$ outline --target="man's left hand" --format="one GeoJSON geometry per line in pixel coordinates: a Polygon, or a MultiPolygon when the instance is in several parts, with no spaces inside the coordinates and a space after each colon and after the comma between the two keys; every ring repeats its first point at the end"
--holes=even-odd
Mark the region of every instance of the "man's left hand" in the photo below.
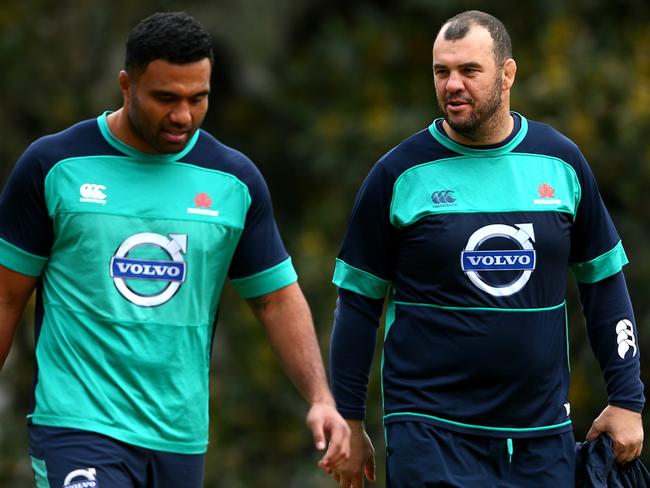
{"type": "Polygon", "coordinates": [[[319,450],[324,450],[327,446],[327,451],[318,464],[320,468],[328,474],[331,474],[332,470],[349,458],[350,454],[350,429],[347,423],[338,412],[335,406],[325,403],[314,403],[311,407],[306,420],[307,425],[311,429],[314,439],[315,446],[319,450]]]}
{"type": "Polygon", "coordinates": [[[608,405],[594,421],[586,437],[587,442],[594,440],[602,433],[608,433],[612,439],[614,448],[614,452],[617,463],[622,464],[629,462],[640,456],[642,449],[644,435],[641,414],[633,411],[611,405],[608,405]]]}

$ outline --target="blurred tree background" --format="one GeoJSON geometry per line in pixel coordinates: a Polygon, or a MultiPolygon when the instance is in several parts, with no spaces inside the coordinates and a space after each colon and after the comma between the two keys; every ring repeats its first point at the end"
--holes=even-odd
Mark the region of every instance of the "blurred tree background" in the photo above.
{"type": "MultiPolygon", "coordinates": [[[[431,44],[439,26],[452,15],[470,8],[484,9],[502,19],[510,31],[519,68],[513,95],[513,108],[536,120],[550,123],[578,143],[592,165],[605,200],[621,234],[631,263],[626,270],[643,350],[650,351],[650,213],[645,198],[650,192],[650,5],[647,0],[532,0],[498,2],[454,0],[339,1],[333,0],[217,0],[211,2],[168,0],[1,0],[0,9],[0,181],[3,185],[17,157],[33,139],[121,105],[117,82],[127,32],[140,19],[156,10],[185,10],[196,16],[213,35],[216,55],[210,111],[203,127],[228,144],[245,152],[258,164],[272,191],[277,219],[312,308],[325,357],[327,352],[336,292],[330,282],[333,264],[356,191],[372,164],[399,141],[429,124],[438,114],[430,67],[431,44]]],[[[335,483],[318,472],[311,437],[304,425],[305,404],[283,374],[259,326],[231,288],[225,288],[213,356],[211,441],[206,470],[207,487],[328,487],[335,483]]],[[[24,414],[27,408],[33,370],[32,310],[28,310],[0,379],[0,486],[25,487],[33,485],[26,444],[24,414]]],[[[574,284],[569,283],[572,372],[571,400],[577,439],[582,439],[606,400],[603,381],[588,344],[574,284]]],[[[368,427],[377,448],[379,486],[383,486],[384,453],[377,363],[371,385],[368,427]]],[[[650,363],[642,364],[645,380],[650,363]]]]}

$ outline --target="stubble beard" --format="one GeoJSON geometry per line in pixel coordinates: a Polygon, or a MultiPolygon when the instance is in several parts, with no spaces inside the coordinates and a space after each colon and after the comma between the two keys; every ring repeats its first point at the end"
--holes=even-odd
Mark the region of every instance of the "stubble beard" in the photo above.
{"type": "Polygon", "coordinates": [[[193,135],[195,131],[189,131],[187,140],[184,144],[180,145],[169,144],[162,140],[158,136],[159,132],[159,128],[150,124],[146,117],[142,117],[143,111],[137,100],[137,96],[134,96],[131,104],[126,112],[129,125],[132,131],[140,140],[145,142],[156,154],[173,154],[183,150],[193,135]]]}
{"type": "Polygon", "coordinates": [[[127,119],[132,131],[139,139],[143,141],[154,151],[161,154],[167,152],[161,148],[159,143],[151,132],[147,127],[147,123],[140,118],[140,109],[137,105],[137,103],[132,103],[132,104],[127,111],[127,119]]]}
{"type": "Polygon", "coordinates": [[[480,142],[486,139],[486,137],[497,129],[498,120],[503,102],[501,96],[501,79],[497,77],[490,97],[483,106],[478,107],[474,104],[474,110],[468,117],[458,120],[451,119],[444,106],[440,106],[444,115],[444,119],[453,130],[463,137],[471,141],[480,142]]]}

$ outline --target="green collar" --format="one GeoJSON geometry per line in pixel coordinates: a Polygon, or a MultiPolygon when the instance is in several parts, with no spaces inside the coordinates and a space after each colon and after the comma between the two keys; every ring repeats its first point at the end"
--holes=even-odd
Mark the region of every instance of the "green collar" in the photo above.
{"type": "Polygon", "coordinates": [[[438,128],[437,123],[440,119],[436,119],[429,127],[430,134],[441,144],[451,150],[458,153],[469,156],[495,156],[507,153],[511,151],[520,143],[527,134],[528,126],[527,119],[519,113],[514,113],[520,117],[521,125],[518,131],[510,141],[502,146],[485,149],[472,148],[458,143],[449,138],[446,134],[442,133],[438,128]]]}
{"type": "Polygon", "coordinates": [[[107,117],[111,112],[107,111],[97,117],[98,125],[101,133],[108,143],[118,150],[135,159],[163,163],[177,161],[192,150],[198,139],[200,130],[196,131],[183,150],[177,153],[163,154],[153,154],[140,151],[125,143],[119,139],[111,132],[107,121],[107,117]]]}

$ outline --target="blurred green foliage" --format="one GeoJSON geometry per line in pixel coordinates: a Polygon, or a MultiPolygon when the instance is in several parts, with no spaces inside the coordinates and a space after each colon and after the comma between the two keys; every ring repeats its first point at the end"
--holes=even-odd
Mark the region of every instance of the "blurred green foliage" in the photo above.
{"type": "MultiPolygon", "coordinates": [[[[278,222],[313,311],[322,348],[326,357],[336,292],[330,282],[333,263],[357,189],[371,166],[383,153],[438,115],[431,76],[430,53],[434,36],[443,21],[464,9],[481,8],[503,19],[511,34],[518,67],[512,107],[530,118],[549,123],[576,141],[590,161],[632,263],[625,270],[635,308],[641,348],[650,348],[650,217],[644,197],[650,193],[650,30],[650,4],[645,0],[533,0],[496,2],[456,0],[335,1],[313,0],[220,0],[209,2],[168,0],[110,1],[3,0],[0,6],[0,100],[0,182],[4,182],[17,157],[33,139],[121,105],[117,83],[127,31],[141,18],[157,10],[185,10],[196,16],[213,34],[216,54],[210,112],[203,126],[224,142],[247,153],[259,166],[271,188],[278,222]]],[[[304,423],[307,407],[283,374],[260,328],[245,304],[229,286],[225,289],[213,354],[211,443],[206,468],[206,487],[322,487],[335,485],[315,468],[318,457],[304,423]]],[[[27,453],[24,414],[27,409],[33,370],[32,309],[27,310],[8,363],[0,375],[0,486],[27,487],[33,484],[27,453]]],[[[581,439],[607,400],[602,378],[587,342],[574,284],[569,282],[573,414],[577,439],[581,439]]],[[[369,394],[368,427],[378,450],[379,486],[383,486],[383,435],[376,363],[369,394]]],[[[642,363],[643,377],[648,378],[648,363],[642,363]]]]}

